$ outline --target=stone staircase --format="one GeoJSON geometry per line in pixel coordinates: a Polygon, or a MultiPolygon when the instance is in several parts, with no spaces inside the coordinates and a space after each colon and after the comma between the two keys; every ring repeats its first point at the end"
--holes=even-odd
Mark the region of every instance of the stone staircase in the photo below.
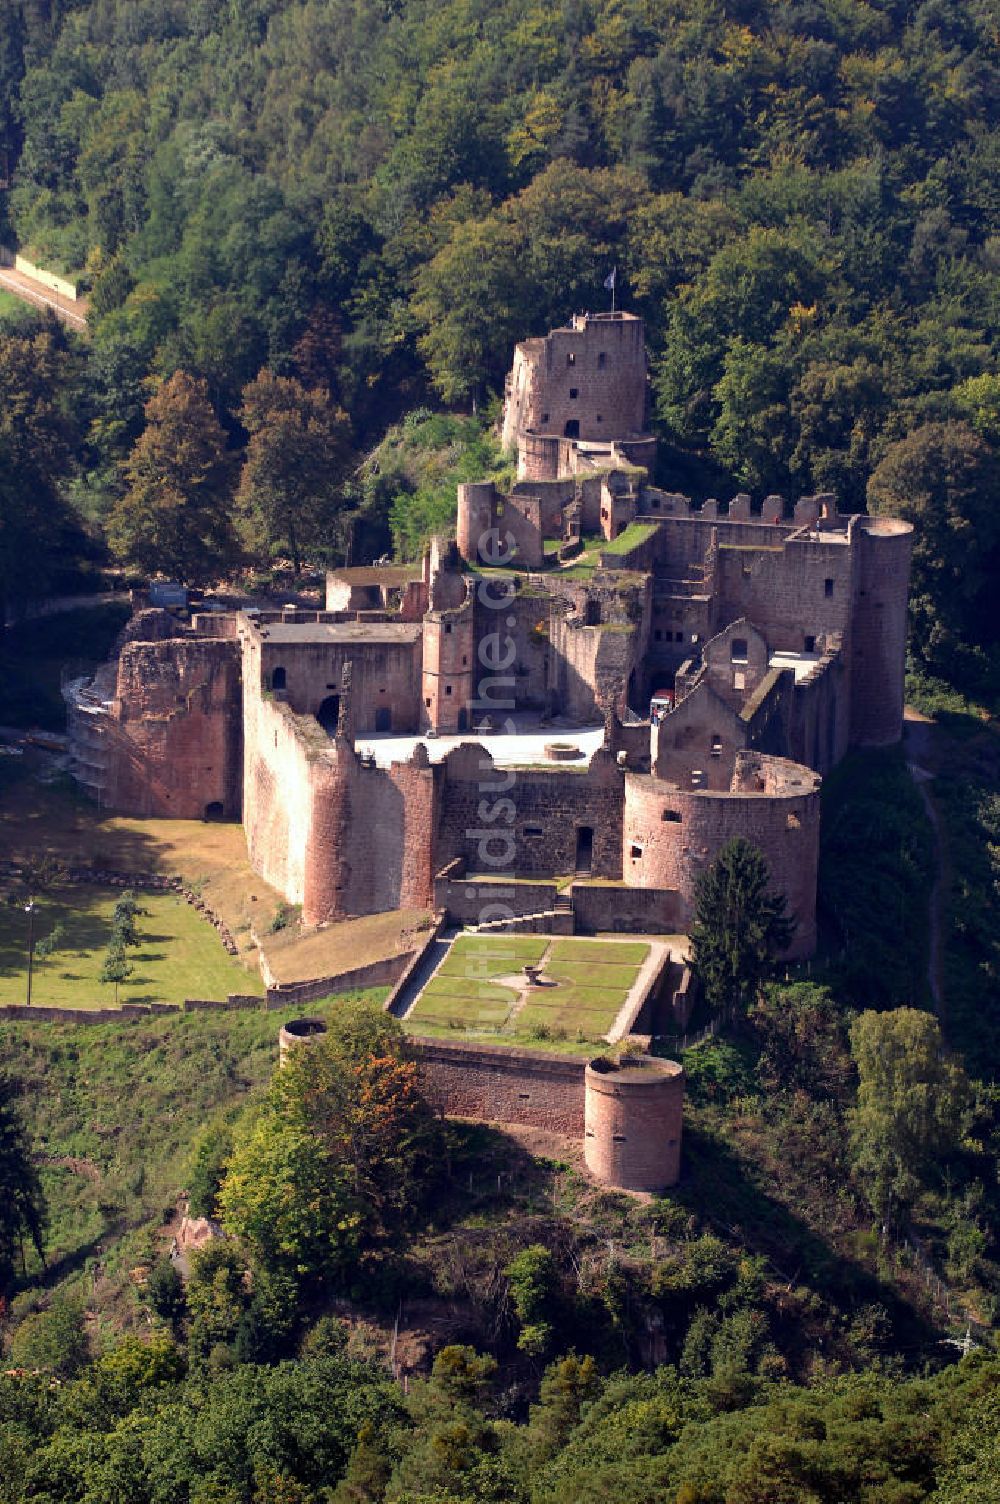
{"type": "Polygon", "coordinates": [[[520,932],[541,934],[570,935],[574,934],[574,915],[571,902],[567,899],[560,904],[561,895],[556,897],[554,909],[490,921],[476,925],[466,925],[466,932],[478,934],[507,934],[520,932]]]}

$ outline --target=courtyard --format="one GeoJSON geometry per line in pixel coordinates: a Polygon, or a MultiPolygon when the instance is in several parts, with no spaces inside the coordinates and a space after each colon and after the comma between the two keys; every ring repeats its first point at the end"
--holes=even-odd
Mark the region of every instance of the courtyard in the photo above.
{"type": "Polygon", "coordinates": [[[461,933],[444,949],[443,958],[402,1015],[404,1027],[413,1034],[463,1036],[490,1042],[569,1050],[598,1044],[617,1033],[665,959],[666,946],[653,941],[515,934],[461,933]],[[529,976],[523,968],[537,969],[537,977],[529,976]]]}

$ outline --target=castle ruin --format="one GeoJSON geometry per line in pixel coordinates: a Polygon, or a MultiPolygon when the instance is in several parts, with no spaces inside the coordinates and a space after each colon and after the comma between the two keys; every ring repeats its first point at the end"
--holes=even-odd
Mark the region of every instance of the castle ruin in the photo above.
{"type": "Polygon", "coordinates": [[[569,878],[570,922],[580,928],[681,932],[690,922],[697,878],[734,835],[760,846],[796,925],[790,956],[806,956],[814,949],[820,779],[852,748],[891,745],[900,738],[911,527],[898,521],[838,513],[832,496],[700,504],[649,483],[655,441],[645,432],[647,373],[641,320],[619,314],[577,317],[568,328],[518,346],[507,388],[503,435],[518,457],[518,479],[507,496],[488,483],[459,486],[456,538],[435,543],[419,565],[333,570],[324,609],[202,614],[183,626],[156,610],[134,617],[116,662],[70,694],[70,729],[78,776],[109,809],[135,815],[243,819],[252,865],[314,924],[399,907],[445,907],[464,919],[483,890],[508,884],[504,901],[513,915],[556,911],[557,884],[569,878]]]}

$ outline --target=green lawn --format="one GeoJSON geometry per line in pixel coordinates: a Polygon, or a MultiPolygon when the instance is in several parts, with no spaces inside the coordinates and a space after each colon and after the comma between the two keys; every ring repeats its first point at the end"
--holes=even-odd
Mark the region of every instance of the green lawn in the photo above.
{"type": "MultiPolygon", "coordinates": [[[[119,989],[119,1003],[180,1002],[186,998],[220,1000],[232,992],[264,995],[260,975],[245,969],[226,952],[215,930],[195,909],[173,893],[143,893],[139,895],[145,913],[138,922],[140,944],[128,953],[135,972],[119,989]]],[[[63,925],[63,938],[51,956],[35,960],[32,1003],[84,1008],[114,1005],[114,987],[97,981],[112,928],[112,912],[119,891],[96,886],[67,885],[38,900],[35,927],[36,941],[48,936],[57,923],[63,925]]],[[[0,1002],[24,1002],[26,986],[27,919],[20,907],[0,907],[0,1002]]]]}
{"type": "Polygon", "coordinates": [[[534,963],[540,959],[551,942],[549,937],[528,935],[488,935],[460,934],[454,941],[445,964],[470,956],[485,964],[485,960],[502,962],[508,965],[508,969],[534,963]]]}
{"type": "Polygon", "coordinates": [[[649,945],[641,942],[623,942],[578,938],[560,938],[553,941],[553,947],[547,965],[565,962],[586,962],[590,964],[639,967],[649,954],[649,945]]]}
{"type": "Polygon", "coordinates": [[[581,939],[563,939],[515,934],[510,936],[460,935],[408,1014],[405,1022],[416,1032],[451,1034],[496,1043],[509,1042],[531,1047],[567,1049],[599,1044],[614,1022],[635,983],[649,949],[648,944],[581,939]],[[520,1009],[512,1015],[520,994],[499,983],[525,965],[542,962],[545,976],[559,983],[556,987],[532,989],[520,1009]]]}

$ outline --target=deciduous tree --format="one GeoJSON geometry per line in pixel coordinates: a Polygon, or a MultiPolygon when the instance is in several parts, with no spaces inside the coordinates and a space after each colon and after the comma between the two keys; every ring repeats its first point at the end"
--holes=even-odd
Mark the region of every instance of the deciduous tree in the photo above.
{"type": "Polygon", "coordinates": [[[337,526],[337,504],[350,452],[350,430],[346,414],[331,405],[324,391],[304,387],[297,379],[278,376],[265,368],[244,390],[240,417],[250,436],[237,495],[242,532],[251,551],[265,559],[276,551],[287,550],[298,573],[304,550],[330,545],[337,526]]]}
{"type": "Polygon", "coordinates": [[[205,382],[178,370],[146,404],[147,427],[135,445],[125,468],[126,489],[109,514],[109,541],[118,557],[150,573],[166,572],[188,583],[206,583],[218,578],[231,564],[235,550],[231,518],[231,466],[222,429],[212,409],[205,382]]]}
{"type": "Polygon", "coordinates": [[[963,1068],[946,1052],[937,1020],[931,1014],[909,1007],[882,1013],[863,1012],[851,1029],[851,1047],[859,1078],[857,1101],[852,1116],[851,1145],[855,1168],[874,1212],[883,1223],[898,1224],[933,1173],[958,1148],[970,1102],[970,1088],[963,1068]]]}

